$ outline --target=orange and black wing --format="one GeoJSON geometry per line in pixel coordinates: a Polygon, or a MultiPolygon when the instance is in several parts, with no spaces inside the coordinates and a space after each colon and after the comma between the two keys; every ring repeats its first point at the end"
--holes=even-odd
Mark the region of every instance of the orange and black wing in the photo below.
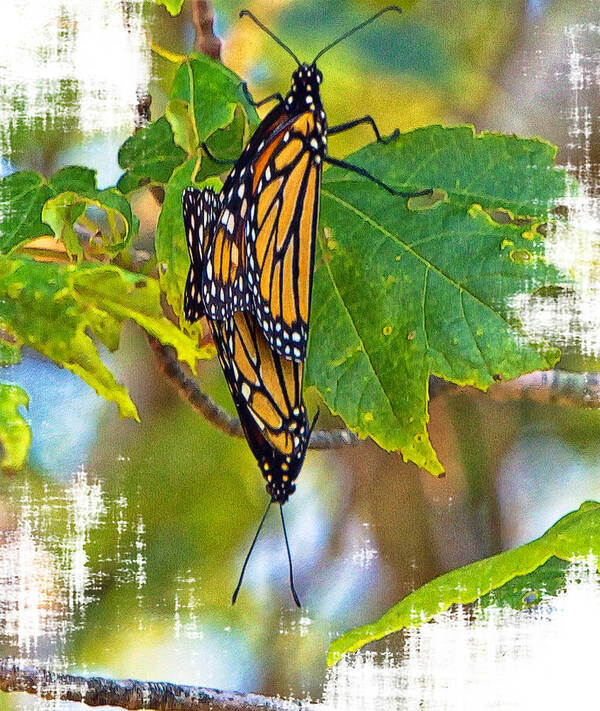
{"type": "Polygon", "coordinates": [[[219,208],[214,227],[214,238],[206,256],[202,278],[202,299],[209,318],[224,319],[239,311],[253,311],[269,345],[280,355],[297,360],[305,359],[309,316],[315,241],[318,220],[321,168],[324,140],[320,140],[322,125],[309,110],[295,116],[289,115],[279,104],[263,121],[228,177],[219,196],[219,208]]]}
{"type": "Polygon", "coordinates": [[[257,164],[254,174],[255,200],[251,214],[249,249],[249,274],[253,275],[252,292],[253,309],[271,347],[283,356],[302,361],[306,355],[316,233],[318,224],[321,170],[321,156],[309,143],[314,141],[315,121],[312,112],[306,112],[298,117],[272,141],[272,149],[263,167],[257,164]]]}
{"type": "Polygon", "coordinates": [[[218,207],[218,200],[216,194],[211,190],[186,189],[182,195],[184,225],[190,260],[190,266],[184,292],[184,313],[187,320],[193,323],[206,314],[201,292],[202,278],[207,252],[213,239],[214,223],[218,207]]]}
{"type": "Polygon", "coordinates": [[[310,430],[302,397],[303,364],[281,356],[271,349],[253,315],[248,312],[237,312],[223,321],[209,320],[220,361],[249,445],[267,482],[267,491],[276,502],[284,503],[295,488],[294,482],[301,468],[310,436],[310,430]]]}

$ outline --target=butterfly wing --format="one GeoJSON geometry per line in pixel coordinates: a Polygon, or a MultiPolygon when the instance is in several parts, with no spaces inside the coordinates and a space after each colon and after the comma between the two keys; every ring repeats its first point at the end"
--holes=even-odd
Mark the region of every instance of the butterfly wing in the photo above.
{"type": "Polygon", "coordinates": [[[253,200],[253,175],[255,162],[266,142],[270,141],[270,136],[285,119],[286,113],[277,105],[262,122],[228,176],[219,195],[219,205],[214,227],[214,238],[207,251],[202,277],[202,296],[207,316],[214,319],[226,319],[237,311],[252,309],[251,292],[252,277],[248,280],[247,261],[249,255],[248,240],[250,233],[250,212],[253,200]]]}
{"type": "Polygon", "coordinates": [[[248,312],[237,312],[222,322],[209,320],[221,364],[249,445],[267,482],[267,490],[274,500],[283,504],[295,489],[294,481],[298,475],[303,462],[310,434],[302,393],[303,364],[283,357],[271,349],[253,315],[248,312]]]}
{"type": "Polygon", "coordinates": [[[251,212],[249,267],[255,269],[255,282],[252,286],[254,311],[269,343],[280,355],[297,360],[305,360],[314,260],[315,241],[318,223],[321,169],[320,155],[309,144],[315,128],[314,116],[310,111],[299,117],[278,136],[278,143],[261,174],[255,172],[256,194],[256,209],[251,212]]]}
{"type": "Polygon", "coordinates": [[[190,266],[184,292],[184,315],[188,321],[195,322],[205,314],[205,309],[201,294],[202,277],[208,251],[213,240],[214,222],[218,207],[217,195],[211,190],[186,189],[182,197],[184,226],[190,259],[190,266]]]}
{"type": "Polygon", "coordinates": [[[212,318],[226,319],[238,311],[250,310],[255,314],[269,344],[278,354],[296,360],[305,359],[314,256],[314,244],[317,231],[322,157],[325,142],[314,137],[322,135],[323,127],[310,110],[292,117],[279,104],[263,121],[228,177],[222,190],[213,243],[208,252],[202,276],[202,295],[207,315],[212,318]]]}

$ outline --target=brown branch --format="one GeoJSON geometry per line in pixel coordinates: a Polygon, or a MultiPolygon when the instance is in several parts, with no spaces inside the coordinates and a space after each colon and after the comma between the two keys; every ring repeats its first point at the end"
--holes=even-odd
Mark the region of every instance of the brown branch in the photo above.
{"type": "MultiPolygon", "coordinates": [[[[544,404],[557,404],[566,407],[600,408],[600,373],[572,373],[556,370],[531,373],[507,382],[499,383],[490,389],[485,396],[496,401],[512,401],[521,400],[532,401],[544,404]]],[[[159,368],[171,381],[176,387],[180,395],[200,414],[214,426],[229,435],[239,437],[244,435],[239,419],[229,414],[214,402],[200,387],[197,381],[186,374],[172,350],[148,335],[149,343],[156,356],[159,368]]],[[[359,440],[355,434],[345,428],[330,431],[318,430],[313,431],[309,447],[318,450],[334,449],[356,444],[359,440]]],[[[442,393],[461,391],[458,387],[432,375],[429,382],[429,395],[432,400],[442,393]]]]}
{"type": "MultiPolygon", "coordinates": [[[[192,407],[197,412],[217,428],[229,435],[239,437],[245,437],[239,419],[229,414],[214,402],[207,394],[203,392],[195,379],[188,376],[169,347],[164,346],[152,336],[148,336],[148,340],[157,360],[160,369],[171,381],[177,388],[179,393],[192,407]]],[[[309,447],[313,449],[333,449],[342,447],[359,442],[358,438],[351,432],[345,429],[339,429],[330,431],[318,430],[313,431],[309,447]]]]}
{"type": "Polygon", "coordinates": [[[540,404],[555,404],[566,407],[600,408],[600,373],[580,373],[556,370],[539,371],[521,376],[513,380],[500,383],[489,389],[487,396],[496,401],[506,401],[523,400],[536,402],[540,404]]]}
{"type": "Polygon", "coordinates": [[[17,665],[12,659],[0,659],[0,690],[7,692],[26,692],[47,700],[64,700],[84,703],[89,706],[114,706],[126,709],[156,709],[160,711],[204,711],[208,710],[265,711],[316,710],[317,706],[298,700],[287,700],[259,695],[225,691],[210,688],[171,684],[167,682],[151,682],[128,679],[116,680],[99,677],[85,677],[58,673],[47,670],[17,665]]]}
{"type": "Polygon", "coordinates": [[[220,60],[221,44],[220,40],[214,34],[213,28],[214,16],[212,6],[209,0],[193,0],[191,5],[192,19],[196,32],[194,48],[197,52],[202,53],[216,60],[220,60]]]}

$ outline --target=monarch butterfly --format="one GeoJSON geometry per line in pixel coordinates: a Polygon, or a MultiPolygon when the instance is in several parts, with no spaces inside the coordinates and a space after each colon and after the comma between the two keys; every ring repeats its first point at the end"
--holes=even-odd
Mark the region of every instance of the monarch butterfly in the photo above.
{"type": "Polygon", "coordinates": [[[412,193],[399,192],[361,168],[327,155],[327,136],[369,123],[378,141],[383,140],[371,115],[329,128],[320,97],[321,73],[315,63],[326,51],[388,11],[402,11],[394,5],[381,10],[322,49],[310,64],[301,63],[295,54],[248,10],[241,10],[295,59],[298,67],[292,75],[291,89],[285,98],[277,93],[253,105],[277,99],[277,104],[262,121],[229,174],[218,197],[212,190],[187,189],[183,195],[183,214],[191,263],[184,294],[184,315],[191,323],[206,315],[217,349],[218,356],[250,447],[265,478],[270,501],[247,556],[233,598],[235,602],[249,558],[272,501],[279,504],[290,570],[290,586],[296,604],[300,606],[293,582],[293,572],[282,507],[292,493],[305,456],[311,432],[302,398],[303,366],[306,355],[315,246],[318,223],[322,162],[346,168],[367,178],[393,194],[406,197],[429,194],[431,190],[412,193]]]}

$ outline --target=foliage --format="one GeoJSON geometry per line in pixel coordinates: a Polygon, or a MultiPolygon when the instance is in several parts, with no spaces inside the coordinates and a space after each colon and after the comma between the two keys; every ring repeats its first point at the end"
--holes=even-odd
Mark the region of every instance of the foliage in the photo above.
{"type": "Polygon", "coordinates": [[[324,175],[321,222],[326,232],[316,270],[311,344],[320,344],[309,360],[308,380],[316,385],[332,411],[340,414],[361,436],[371,435],[385,449],[400,449],[405,458],[436,474],[443,471],[430,445],[426,429],[429,372],[451,381],[485,389],[496,380],[512,378],[525,371],[547,368],[557,361],[559,353],[543,344],[529,344],[510,302],[520,293],[537,288],[560,277],[545,263],[543,241],[536,237],[536,221],[523,220],[523,224],[500,224],[492,219],[491,210],[501,207],[521,216],[544,216],[564,189],[564,174],[551,168],[556,151],[546,142],[489,134],[475,135],[471,127],[445,128],[434,126],[405,134],[389,145],[374,144],[351,156],[350,162],[367,169],[401,191],[417,191],[433,186],[443,191],[444,198],[422,210],[416,198],[408,201],[390,195],[371,182],[337,168],[324,175]],[[358,388],[360,410],[356,410],[358,388]]]}
{"type": "Polygon", "coordinates": [[[119,164],[125,172],[119,180],[118,187],[124,193],[128,193],[142,185],[150,183],[166,183],[174,170],[185,158],[185,152],[176,145],[170,125],[164,116],[154,122],[149,123],[125,141],[118,153],[119,164]]]}
{"type": "MultiPolygon", "coordinates": [[[[318,246],[307,379],[350,428],[437,475],[443,471],[427,436],[428,373],[484,389],[498,379],[553,365],[559,354],[554,348],[529,341],[512,306],[516,296],[561,279],[545,261],[543,237],[538,228],[565,190],[565,173],[553,167],[554,149],[543,141],[491,134],[475,135],[471,127],[429,127],[398,136],[388,144],[371,144],[348,158],[402,191],[435,187],[434,197],[408,200],[392,196],[373,183],[341,169],[326,170],[323,182],[321,231],[318,246]]],[[[72,167],[61,170],[47,181],[37,173],[17,173],[0,182],[3,211],[0,244],[7,255],[3,263],[4,325],[15,337],[83,376],[104,397],[118,402],[121,413],[135,416],[134,406],[103,365],[84,329],[88,328],[114,349],[122,319],[130,318],[167,343],[177,345],[180,356],[189,362],[207,353],[193,348],[182,313],[182,293],[189,264],[181,215],[181,193],[187,185],[214,184],[225,167],[206,156],[204,143],[220,161],[234,160],[259,120],[238,76],[205,56],[193,53],[176,68],[166,113],[127,139],[118,154],[124,172],[117,189],[97,190],[93,170],[72,167]],[[130,193],[148,184],[164,186],[164,200],[155,235],[159,285],[184,330],[178,330],[159,315],[156,279],[146,277],[144,290],[131,289],[135,276],[123,270],[138,227],[129,202],[130,193]],[[26,262],[18,253],[35,237],[51,233],[63,243],[68,255],[77,262],[67,267],[26,262]],[[92,280],[94,287],[83,304],[81,288],[92,280]],[[99,258],[115,261],[111,267],[89,264],[99,258]],[[136,298],[143,292],[150,296],[143,305],[136,298]],[[110,298],[118,293],[118,308],[110,298]],[[101,290],[102,279],[111,289],[101,290]]]]}
{"type": "Polygon", "coordinates": [[[158,5],[163,5],[172,16],[176,15],[180,13],[183,5],[184,0],[156,0],[158,5]]]}
{"type": "Polygon", "coordinates": [[[138,227],[138,219],[133,216],[130,204],[116,189],[97,190],[95,171],[84,167],[72,166],[61,169],[47,181],[38,173],[26,171],[14,174],[0,181],[0,204],[2,208],[0,215],[0,253],[7,254],[24,245],[36,237],[53,233],[57,240],[61,241],[69,254],[81,258],[85,254],[75,229],[76,224],[87,229],[90,234],[89,246],[93,253],[115,255],[129,244],[138,227]]]}
{"type": "Polygon", "coordinates": [[[554,560],[575,561],[590,555],[598,557],[600,553],[600,502],[588,501],[582,504],[579,509],[564,516],[539,538],[525,545],[452,571],[424,585],[400,601],[375,622],[348,632],[331,643],[328,655],[328,664],[335,664],[344,653],[356,651],[366,644],[409,626],[417,626],[432,619],[437,614],[456,604],[472,603],[493,591],[499,591],[497,602],[521,608],[543,589],[555,591],[561,587],[560,579],[564,574],[564,567],[554,560]]]}
{"type": "Polygon", "coordinates": [[[31,430],[19,412],[19,406],[27,407],[29,402],[27,394],[19,387],[15,385],[0,384],[0,441],[3,451],[1,466],[8,470],[20,468],[24,463],[31,440],[31,430]]]}
{"type": "Polygon", "coordinates": [[[103,363],[87,331],[92,333],[110,349],[114,350],[118,347],[122,321],[131,319],[164,343],[175,347],[180,358],[194,367],[196,358],[203,355],[191,340],[185,336],[162,315],[157,281],[108,265],[88,263],[79,266],[39,263],[25,257],[0,259],[0,321],[15,343],[29,346],[80,376],[102,396],[118,405],[121,416],[137,418],[137,411],[125,389],[117,384],[113,376],[103,363]]]}

